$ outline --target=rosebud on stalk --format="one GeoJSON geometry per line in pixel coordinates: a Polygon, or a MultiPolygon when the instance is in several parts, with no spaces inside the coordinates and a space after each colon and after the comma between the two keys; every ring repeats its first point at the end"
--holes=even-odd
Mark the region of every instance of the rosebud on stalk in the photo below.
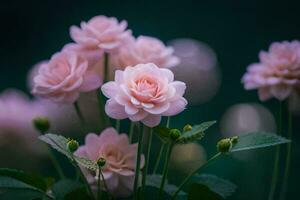
{"type": "Polygon", "coordinates": [[[186,132],[192,130],[192,126],[190,124],[186,124],[183,128],[183,132],[186,132]]]}
{"type": "Polygon", "coordinates": [[[106,162],[105,158],[101,157],[97,160],[97,165],[101,168],[105,166],[106,162]]]}
{"type": "Polygon", "coordinates": [[[76,140],[72,139],[69,139],[67,143],[67,147],[70,152],[73,153],[78,149],[79,145],[79,144],[76,140]]]}
{"type": "Polygon", "coordinates": [[[221,139],[217,144],[217,148],[219,152],[224,153],[225,153],[229,152],[232,147],[232,140],[229,138],[224,138],[226,139],[221,139]]]}
{"type": "Polygon", "coordinates": [[[37,117],[32,120],[32,121],[35,128],[42,133],[44,133],[48,131],[50,127],[50,123],[48,119],[49,118],[43,117],[37,117]]]}

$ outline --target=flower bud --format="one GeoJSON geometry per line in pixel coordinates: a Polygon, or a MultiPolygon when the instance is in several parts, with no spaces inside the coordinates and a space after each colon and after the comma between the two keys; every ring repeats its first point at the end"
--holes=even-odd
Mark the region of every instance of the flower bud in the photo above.
{"type": "Polygon", "coordinates": [[[217,148],[219,152],[224,153],[229,152],[232,147],[232,143],[230,138],[225,138],[227,139],[221,139],[217,144],[217,148]]]}
{"type": "Polygon", "coordinates": [[[68,139],[70,140],[67,142],[67,147],[69,151],[73,153],[74,152],[78,149],[79,145],[79,144],[76,140],[72,139],[68,139]]]}
{"type": "Polygon", "coordinates": [[[238,141],[239,137],[237,136],[233,136],[231,139],[232,144],[236,144],[238,141]]]}
{"type": "Polygon", "coordinates": [[[170,135],[171,139],[175,140],[179,138],[181,134],[181,132],[177,129],[171,129],[170,131],[170,135]]]}
{"type": "Polygon", "coordinates": [[[48,131],[50,127],[50,123],[48,119],[49,118],[43,117],[37,117],[32,120],[34,121],[32,121],[35,128],[42,133],[44,133],[48,131]]]}
{"type": "Polygon", "coordinates": [[[192,130],[192,126],[190,124],[186,124],[183,129],[183,132],[186,132],[192,130]]]}
{"type": "Polygon", "coordinates": [[[97,160],[97,164],[100,168],[103,167],[106,163],[106,162],[105,158],[101,157],[97,160]]]}

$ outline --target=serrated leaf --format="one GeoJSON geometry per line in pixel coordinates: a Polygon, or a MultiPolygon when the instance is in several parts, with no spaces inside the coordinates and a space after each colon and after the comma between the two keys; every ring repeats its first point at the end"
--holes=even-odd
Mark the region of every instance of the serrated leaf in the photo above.
{"type": "Polygon", "coordinates": [[[60,135],[58,135],[49,133],[44,135],[39,136],[39,139],[50,145],[51,147],[55,149],[59,152],[66,156],[70,159],[72,160],[72,155],[68,149],[67,150],[67,145],[68,139],[60,135]]]}
{"type": "Polygon", "coordinates": [[[75,161],[80,165],[83,167],[84,167],[90,170],[96,171],[98,170],[98,166],[96,162],[93,161],[83,157],[74,156],[75,161]]]}
{"type": "Polygon", "coordinates": [[[211,190],[210,188],[205,185],[196,183],[193,183],[189,189],[188,198],[188,200],[222,200],[222,197],[216,193],[211,190]]]}
{"type": "Polygon", "coordinates": [[[57,200],[62,200],[66,199],[66,196],[78,189],[83,188],[83,192],[86,192],[84,185],[81,184],[81,183],[71,180],[66,179],[58,182],[53,185],[52,191],[54,195],[57,200]]]}
{"type": "Polygon", "coordinates": [[[235,152],[247,150],[262,148],[291,142],[287,139],[272,133],[262,132],[253,132],[255,133],[250,133],[239,136],[238,141],[233,147],[230,151],[231,152],[235,152]]]}
{"type": "Polygon", "coordinates": [[[4,176],[13,178],[30,185],[39,189],[43,191],[46,191],[48,187],[47,186],[46,178],[43,177],[35,174],[29,174],[19,170],[5,168],[1,168],[0,171],[0,176],[4,176]]]}
{"type": "Polygon", "coordinates": [[[192,181],[205,185],[212,191],[216,193],[224,198],[226,198],[232,195],[235,191],[237,187],[236,185],[229,181],[218,177],[214,175],[208,174],[196,174],[192,179],[192,181]]]}
{"type": "Polygon", "coordinates": [[[199,140],[203,138],[205,134],[205,131],[210,127],[216,123],[216,121],[207,121],[209,122],[204,122],[199,125],[194,125],[192,129],[192,130],[185,132],[181,135],[177,141],[180,143],[192,142],[196,140],[199,140]]]}
{"type": "MultiPolygon", "coordinates": [[[[160,187],[161,179],[162,181],[162,176],[158,174],[154,174],[152,175],[148,175],[147,178],[146,185],[158,188],[160,187]]],[[[171,196],[172,195],[178,190],[177,186],[170,184],[169,184],[167,180],[164,189],[164,190],[167,194],[171,196]]],[[[177,196],[178,198],[185,197],[188,195],[185,192],[181,191],[180,191],[177,196]]]]}

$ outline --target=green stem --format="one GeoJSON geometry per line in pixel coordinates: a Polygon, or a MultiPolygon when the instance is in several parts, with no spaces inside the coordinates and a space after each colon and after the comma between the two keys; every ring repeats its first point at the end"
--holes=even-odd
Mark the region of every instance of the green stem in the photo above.
{"type": "MultiPolygon", "coordinates": [[[[289,174],[291,162],[291,154],[292,146],[291,142],[287,144],[287,153],[286,157],[285,170],[284,174],[282,188],[281,186],[280,200],[284,200],[286,196],[286,194],[288,183],[289,174]]],[[[288,137],[287,137],[290,141],[292,138],[292,132],[293,134],[292,125],[292,114],[289,110],[288,119],[288,137]]]]}
{"type": "Polygon", "coordinates": [[[170,127],[171,117],[169,116],[168,115],[167,120],[166,127],[169,128],[170,127]]]}
{"type": "Polygon", "coordinates": [[[104,53],[104,83],[108,81],[109,79],[109,55],[108,53],[104,53]]]}
{"type": "Polygon", "coordinates": [[[156,174],[157,170],[158,170],[161,158],[165,147],[165,144],[161,144],[159,152],[156,160],[155,163],[153,171],[153,174],[156,174]]]}
{"type": "Polygon", "coordinates": [[[106,114],[105,111],[104,107],[105,109],[105,104],[103,98],[105,97],[103,97],[101,89],[100,89],[98,90],[97,91],[98,103],[100,119],[101,123],[101,126],[100,131],[101,131],[106,127],[110,126],[110,123],[109,118],[106,114]]]}
{"type": "Polygon", "coordinates": [[[102,177],[104,187],[107,193],[109,194],[109,192],[108,187],[104,178],[104,176],[101,169],[100,168],[101,179],[102,177]]]}
{"type": "Polygon", "coordinates": [[[133,135],[134,131],[135,123],[131,121],[130,126],[129,135],[129,139],[130,143],[134,142],[132,141],[133,139],[133,135]]]}
{"type": "Polygon", "coordinates": [[[97,200],[100,200],[101,198],[101,167],[99,167],[98,177],[97,186],[97,192],[98,190],[97,195],[97,200]]]}
{"type": "Polygon", "coordinates": [[[146,155],[145,162],[145,166],[143,171],[142,182],[142,191],[143,191],[146,185],[147,174],[149,165],[150,156],[152,141],[152,135],[153,129],[148,127],[144,126],[144,132],[147,137],[148,135],[148,141],[146,155]]]}
{"type": "Polygon", "coordinates": [[[138,142],[137,158],[135,171],[134,188],[134,199],[139,199],[138,185],[139,179],[140,165],[142,149],[143,136],[143,132],[141,131],[139,131],[138,142]]]}
{"type": "Polygon", "coordinates": [[[175,200],[176,197],[185,184],[197,173],[198,173],[199,170],[204,168],[206,167],[215,160],[221,155],[223,154],[220,153],[215,154],[213,157],[212,157],[205,163],[199,168],[191,172],[182,182],[178,187],[177,189],[172,196],[171,200],[175,200]]]}
{"type": "Polygon", "coordinates": [[[50,159],[55,169],[58,173],[60,178],[63,179],[65,179],[65,176],[62,169],[61,168],[61,167],[58,162],[51,149],[49,148],[48,147],[49,155],[50,159]]]}
{"type": "Polygon", "coordinates": [[[120,128],[121,120],[116,120],[116,122],[115,127],[118,133],[120,132],[120,128]]]}
{"type": "Polygon", "coordinates": [[[74,103],[74,107],[76,111],[76,112],[81,123],[81,125],[83,129],[84,130],[85,130],[86,122],[84,118],[81,110],[80,109],[78,102],[77,101],[74,103]]]}
{"type": "MultiPolygon", "coordinates": [[[[270,192],[268,198],[268,200],[272,200],[274,199],[275,189],[276,191],[276,186],[278,178],[279,171],[280,157],[280,145],[278,145],[277,147],[276,145],[276,150],[275,154],[274,165],[273,169],[271,185],[270,192]]],[[[281,100],[279,103],[279,112],[278,125],[278,129],[277,134],[280,135],[281,135],[282,129],[282,123],[283,107],[283,103],[281,100]]]]}
{"type": "Polygon", "coordinates": [[[161,199],[161,196],[163,192],[164,188],[168,173],[169,165],[169,163],[173,147],[174,147],[174,143],[172,142],[169,146],[167,150],[165,161],[165,163],[162,175],[162,179],[159,191],[159,194],[158,199],[161,199]]]}
{"type": "Polygon", "coordinates": [[[86,189],[88,193],[92,199],[96,199],[95,198],[91,189],[90,185],[87,180],[86,178],[82,172],[80,168],[74,158],[73,156],[72,159],[72,163],[79,175],[84,184],[85,184],[86,188],[86,189]]]}

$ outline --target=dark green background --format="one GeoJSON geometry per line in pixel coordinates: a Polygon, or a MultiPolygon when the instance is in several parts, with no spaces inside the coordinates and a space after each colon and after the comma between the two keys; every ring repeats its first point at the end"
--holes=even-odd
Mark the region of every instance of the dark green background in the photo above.
{"type": "MultiPolygon", "coordinates": [[[[267,49],[271,42],[276,41],[300,39],[300,22],[299,9],[300,3],[289,1],[259,0],[239,1],[229,0],[193,1],[189,0],[179,1],[114,0],[96,1],[28,0],[12,1],[1,1],[0,6],[1,25],[0,38],[0,90],[10,87],[26,90],[26,74],[32,65],[41,60],[47,59],[55,52],[61,49],[64,44],[71,41],[68,30],[71,25],[78,24],[83,20],[87,20],[93,16],[102,14],[127,20],[135,36],[142,34],[158,37],[166,42],[171,39],[183,37],[193,38],[207,43],[216,51],[222,73],[222,85],[218,94],[212,101],[189,110],[174,120],[177,127],[181,127],[187,122],[194,124],[204,120],[219,119],[228,107],[237,103],[246,102],[258,102],[256,92],[246,92],[240,82],[241,77],[245,71],[245,67],[250,63],[257,61],[257,55],[260,49],[267,49]]],[[[255,157],[246,162],[240,162],[228,157],[207,170],[215,172],[219,175],[239,184],[239,188],[236,194],[230,199],[257,200],[266,200],[270,184],[274,148],[266,150],[255,151],[255,157]]],[[[287,199],[298,199],[299,170],[300,164],[298,160],[300,152],[297,147],[299,142],[299,125],[294,129],[293,156],[291,175],[287,199]]],[[[204,139],[203,143],[210,155],[214,153],[215,143],[220,136],[217,127],[204,139]]],[[[276,114],[277,102],[273,100],[264,104],[276,114]]],[[[299,117],[295,116],[294,121],[299,121],[299,117]]]]}

